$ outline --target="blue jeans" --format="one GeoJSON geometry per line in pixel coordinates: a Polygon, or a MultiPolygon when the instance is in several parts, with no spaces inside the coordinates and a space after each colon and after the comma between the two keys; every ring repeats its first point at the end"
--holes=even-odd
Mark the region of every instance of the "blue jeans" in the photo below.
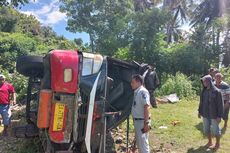
{"type": "Polygon", "coordinates": [[[10,110],[10,106],[8,105],[4,105],[0,104],[0,114],[2,117],[3,121],[3,125],[9,125],[10,123],[11,114],[10,110]]]}
{"type": "Polygon", "coordinates": [[[214,119],[203,118],[203,126],[204,134],[205,134],[207,135],[211,133],[212,134],[215,136],[219,136],[221,135],[221,131],[219,125],[219,123],[216,123],[218,122],[214,119]]]}

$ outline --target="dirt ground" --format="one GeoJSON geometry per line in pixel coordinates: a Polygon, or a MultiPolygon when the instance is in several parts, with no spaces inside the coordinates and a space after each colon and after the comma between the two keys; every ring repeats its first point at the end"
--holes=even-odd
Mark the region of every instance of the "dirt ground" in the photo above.
{"type": "MultiPolygon", "coordinates": [[[[138,153],[138,150],[132,148],[136,148],[134,144],[134,133],[129,133],[129,142],[128,140],[129,146],[127,150],[127,142],[126,135],[126,131],[118,128],[110,132],[112,133],[112,137],[114,140],[115,147],[116,153],[126,153],[128,149],[128,153],[138,153]]],[[[152,150],[151,149],[151,153],[173,153],[172,149],[173,145],[174,144],[167,143],[163,143],[155,136],[150,132],[149,137],[149,141],[154,142],[154,146],[151,146],[152,150]]]]}
{"type": "MultiPolygon", "coordinates": [[[[9,136],[5,137],[1,135],[0,138],[0,153],[6,153],[16,151],[18,147],[17,144],[20,144],[22,140],[20,139],[15,138],[13,135],[12,129],[10,127],[9,132],[9,136]]],[[[0,133],[2,133],[3,129],[3,125],[1,125],[0,129],[0,133]]],[[[17,121],[13,121],[12,124],[12,126],[16,124],[15,123],[17,124],[17,121]]]]}
{"type": "MultiPolygon", "coordinates": [[[[25,139],[19,138],[15,138],[13,128],[17,126],[25,124],[24,118],[25,106],[20,106],[18,105],[13,107],[12,114],[12,120],[11,125],[9,129],[9,136],[5,137],[0,134],[0,153],[23,152],[23,143],[27,143],[25,139]]],[[[107,153],[126,153],[127,151],[127,146],[126,131],[125,127],[124,129],[118,127],[118,128],[115,129],[109,132],[107,136],[107,142],[106,147],[107,153]]],[[[173,144],[162,144],[154,135],[150,133],[150,141],[154,142],[154,146],[150,147],[153,148],[151,151],[153,153],[172,153],[171,150],[173,144]]],[[[134,153],[131,150],[134,146],[133,142],[134,138],[134,133],[130,132],[129,135],[129,153],[134,153]]],[[[3,129],[3,125],[0,125],[0,133],[2,133],[3,129]]],[[[136,149],[135,153],[138,153],[136,149]]]]}
{"type": "MultiPolygon", "coordinates": [[[[0,153],[4,153],[13,152],[17,151],[21,144],[22,144],[23,140],[24,139],[19,139],[14,137],[13,127],[14,127],[24,124],[22,123],[26,123],[23,120],[23,111],[25,108],[25,106],[20,105],[16,105],[10,108],[12,108],[12,118],[10,127],[9,125],[8,137],[2,136],[3,127],[4,128],[3,124],[1,124],[0,125],[0,153]]],[[[1,123],[2,123],[2,119],[0,116],[0,119],[1,123]]]]}

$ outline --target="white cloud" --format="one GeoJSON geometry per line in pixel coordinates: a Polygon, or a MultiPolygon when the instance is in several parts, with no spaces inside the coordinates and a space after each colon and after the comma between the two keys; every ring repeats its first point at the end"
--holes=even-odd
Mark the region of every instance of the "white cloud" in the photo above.
{"type": "Polygon", "coordinates": [[[50,9],[51,9],[49,5],[45,5],[40,9],[35,11],[35,14],[44,15],[51,11],[50,9]]]}
{"type": "Polygon", "coordinates": [[[39,3],[39,0],[31,0],[28,2],[33,3],[39,3]]]}
{"type": "MultiPolygon", "coordinates": [[[[44,25],[54,26],[54,25],[59,23],[60,22],[67,19],[65,14],[60,12],[59,9],[59,4],[58,0],[52,0],[51,3],[43,5],[42,6],[42,7],[36,10],[33,9],[31,10],[26,11],[18,10],[22,13],[29,15],[33,15],[44,25]]],[[[35,2],[35,1],[39,2],[39,0],[30,0],[35,2]]]]}
{"type": "Polygon", "coordinates": [[[49,25],[52,24],[50,25],[55,24],[63,20],[65,20],[66,16],[65,14],[60,12],[61,11],[56,10],[58,11],[54,11],[48,14],[45,22],[47,22],[45,23],[49,25]]]}

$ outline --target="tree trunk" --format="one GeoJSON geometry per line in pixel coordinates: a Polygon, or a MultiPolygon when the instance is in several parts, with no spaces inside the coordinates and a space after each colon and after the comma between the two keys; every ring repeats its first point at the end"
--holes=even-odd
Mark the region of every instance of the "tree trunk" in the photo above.
{"type": "Polygon", "coordinates": [[[90,42],[91,48],[93,53],[95,53],[94,44],[94,39],[92,33],[89,33],[90,38],[90,42]]]}
{"type": "Polygon", "coordinates": [[[217,31],[216,41],[216,45],[219,49],[220,45],[220,32],[221,32],[219,28],[217,31]]]}
{"type": "Polygon", "coordinates": [[[217,46],[216,45],[215,40],[215,29],[213,25],[212,27],[212,35],[213,47],[217,46]]]}

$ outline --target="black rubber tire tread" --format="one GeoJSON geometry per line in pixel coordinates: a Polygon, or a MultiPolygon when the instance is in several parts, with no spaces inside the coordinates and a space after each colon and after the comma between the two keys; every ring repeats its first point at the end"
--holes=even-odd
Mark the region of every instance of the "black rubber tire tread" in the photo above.
{"type": "Polygon", "coordinates": [[[21,74],[28,77],[37,77],[42,78],[43,76],[44,70],[43,61],[43,57],[41,56],[32,56],[28,55],[30,56],[22,56],[17,59],[16,66],[16,70],[21,74]]]}

